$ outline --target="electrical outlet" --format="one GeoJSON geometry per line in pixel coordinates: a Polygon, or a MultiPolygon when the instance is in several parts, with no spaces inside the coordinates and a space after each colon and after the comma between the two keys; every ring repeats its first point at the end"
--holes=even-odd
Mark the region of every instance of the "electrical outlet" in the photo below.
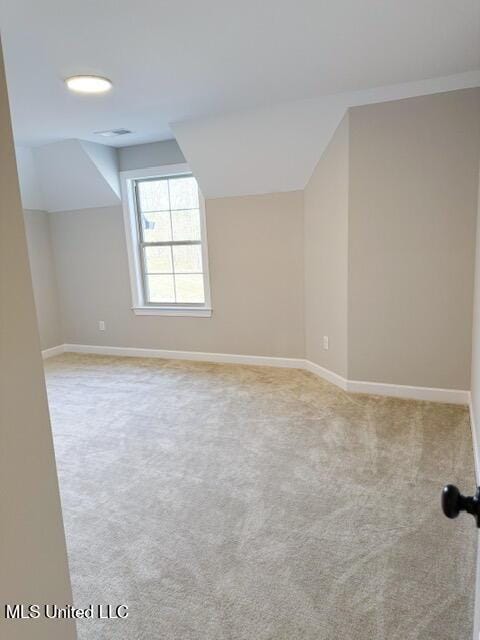
{"type": "Polygon", "coordinates": [[[105,331],[106,329],[106,325],[104,321],[99,321],[98,323],[98,327],[100,331],[105,331]]]}
{"type": "Polygon", "coordinates": [[[329,337],[327,336],[323,336],[323,348],[324,350],[328,350],[329,348],[329,337]]]}

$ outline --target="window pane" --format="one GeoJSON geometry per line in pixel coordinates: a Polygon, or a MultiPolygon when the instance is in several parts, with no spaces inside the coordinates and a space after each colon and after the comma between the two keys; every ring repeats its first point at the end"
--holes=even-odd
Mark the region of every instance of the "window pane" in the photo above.
{"type": "Polygon", "coordinates": [[[170,209],[169,205],[168,180],[148,180],[137,182],[137,185],[139,201],[141,211],[155,211],[166,210],[170,209]]]}
{"type": "Polygon", "coordinates": [[[169,246],[164,246],[160,247],[145,247],[144,249],[145,265],[146,273],[150,274],[153,273],[167,273],[171,274],[173,271],[171,249],[169,246]]]}
{"type": "Polygon", "coordinates": [[[184,211],[180,210],[173,211],[172,214],[173,239],[176,241],[193,240],[201,240],[200,227],[200,217],[198,209],[184,211]]]}
{"type": "Polygon", "coordinates": [[[190,177],[177,178],[169,180],[170,198],[170,205],[171,209],[190,209],[199,207],[198,190],[197,182],[195,178],[190,176],[190,177]]]}
{"type": "Polygon", "coordinates": [[[203,280],[203,276],[200,274],[190,274],[188,275],[175,275],[175,280],[177,296],[177,303],[205,303],[203,280]]]}
{"type": "Polygon", "coordinates": [[[175,302],[175,297],[173,275],[146,275],[147,293],[147,298],[150,303],[171,303],[175,302]]]}
{"type": "Polygon", "coordinates": [[[172,241],[171,232],[170,213],[168,212],[157,212],[141,213],[141,219],[144,242],[159,242],[172,241]]]}
{"type": "Polygon", "coordinates": [[[181,245],[172,247],[173,251],[174,268],[176,273],[202,273],[202,260],[201,245],[181,245]]]}

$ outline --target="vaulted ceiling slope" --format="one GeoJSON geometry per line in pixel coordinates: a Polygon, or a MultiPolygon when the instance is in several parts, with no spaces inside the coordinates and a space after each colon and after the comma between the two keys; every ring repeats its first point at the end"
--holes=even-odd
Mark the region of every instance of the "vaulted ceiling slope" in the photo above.
{"type": "Polygon", "coordinates": [[[144,144],[119,149],[86,141],[71,139],[34,148],[16,146],[16,155],[23,209],[54,211],[68,211],[116,205],[120,203],[120,190],[119,171],[135,170],[160,165],[184,163],[185,159],[175,140],[144,144]]]}
{"type": "MultiPolygon", "coordinates": [[[[120,190],[118,172],[118,161],[115,149],[93,143],[76,140],[67,140],[43,146],[33,150],[33,157],[40,185],[43,209],[50,211],[62,211],[115,205],[120,203],[120,190]]],[[[25,153],[24,149],[16,160],[19,167],[21,188],[26,179],[22,175],[22,166],[19,161],[25,153]]],[[[21,196],[25,206],[24,197],[25,185],[21,196]]]]}
{"type": "Polygon", "coordinates": [[[267,108],[245,111],[222,116],[171,124],[178,142],[206,197],[219,197],[235,195],[244,195],[304,189],[314,169],[347,109],[352,106],[381,102],[446,91],[480,86],[480,70],[436,79],[404,84],[287,103],[267,108]]]}

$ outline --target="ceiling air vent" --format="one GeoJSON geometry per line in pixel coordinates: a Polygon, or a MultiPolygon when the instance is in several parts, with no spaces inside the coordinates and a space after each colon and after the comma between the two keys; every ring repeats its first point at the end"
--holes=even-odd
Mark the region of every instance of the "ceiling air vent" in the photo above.
{"type": "Polygon", "coordinates": [[[101,131],[93,132],[97,135],[99,135],[105,137],[111,137],[120,136],[133,133],[132,132],[132,131],[122,128],[118,128],[120,129],[116,129],[101,131]]]}

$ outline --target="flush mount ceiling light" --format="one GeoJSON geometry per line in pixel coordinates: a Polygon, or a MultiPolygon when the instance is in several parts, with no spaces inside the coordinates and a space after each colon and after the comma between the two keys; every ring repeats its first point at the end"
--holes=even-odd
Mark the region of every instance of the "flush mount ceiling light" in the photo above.
{"type": "Polygon", "coordinates": [[[112,82],[108,79],[103,77],[90,75],[78,75],[67,78],[65,82],[68,88],[72,91],[79,93],[92,94],[103,93],[109,91],[112,87],[112,82]]]}

